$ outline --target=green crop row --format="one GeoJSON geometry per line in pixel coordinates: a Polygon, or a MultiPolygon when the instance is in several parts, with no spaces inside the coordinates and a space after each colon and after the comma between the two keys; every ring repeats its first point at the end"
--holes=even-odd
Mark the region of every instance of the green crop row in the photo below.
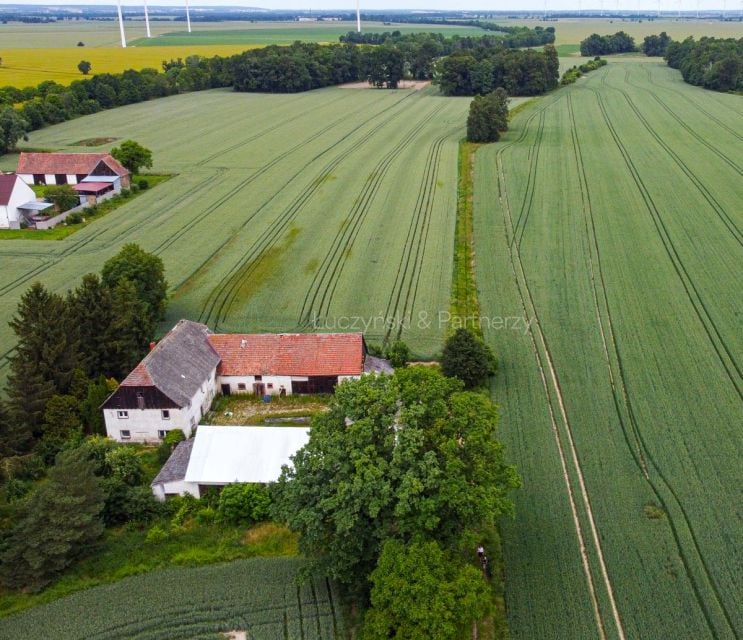
{"type": "Polygon", "coordinates": [[[220,633],[232,630],[248,631],[250,638],[257,640],[283,640],[287,637],[326,640],[342,636],[344,628],[335,595],[327,581],[321,579],[307,580],[299,587],[295,578],[303,561],[296,559],[275,558],[243,560],[221,565],[189,569],[176,569],[127,578],[117,583],[87,590],[7,618],[0,620],[0,638],[79,640],[108,640],[136,638],[142,640],[218,638],[220,633]]]}
{"type": "Polygon", "coordinates": [[[701,638],[734,638],[743,635],[743,592],[737,555],[742,525],[729,506],[740,501],[739,465],[743,444],[740,430],[743,338],[740,331],[743,223],[739,188],[743,157],[738,123],[743,109],[740,99],[685,87],[676,73],[658,64],[621,60],[588,75],[585,80],[531,104],[515,118],[501,144],[479,150],[476,169],[475,226],[478,286],[483,315],[526,315],[532,326],[528,333],[484,329],[503,366],[493,391],[503,410],[502,434],[525,483],[517,498],[517,519],[505,525],[506,589],[513,638],[701,638]]]}

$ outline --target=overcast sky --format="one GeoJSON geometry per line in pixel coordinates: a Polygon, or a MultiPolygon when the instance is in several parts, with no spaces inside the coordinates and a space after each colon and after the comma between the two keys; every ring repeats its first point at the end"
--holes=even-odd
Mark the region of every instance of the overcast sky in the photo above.
{"type": "MultiPolygon", "coordinates": [[[[536,10],[543,11],[546,5],[548,10],[587,9],[626,10],[635,11],[639,8],[656,11],[658,7],[658,0],[545,0],[524,0],[501,0],[497,2],[480,0],[361,0],[362,9],[388,9],[392,10],[409,9],[506,10],[536,10]]],[[[353,8],[353,1],[345,0],[251,0],[191,0],[192,6],[228,6],[243,7],[250,6],[271,9],[336,10],[353,8]]],[[[681,0],[681,9],[689,11],[712,9],[726,9],[731,14],[737,15],[743,8],[743,0],[681,0]]],[[[660,0],[662,10],[676,12],[680,6],[678,0],[660,0]]],[[[149,0],[149,5],[161,5],[176,6],[185,4],[185,0],[149,0]]],[[[112,0],[91,0],[84,2],[78,1],[69,4],[113,5],[112,0]]],[[[121,0],[124,6],[141,7],[143,3],[136,0],[121,0]]],[[[22,0],[26,4],[49,5],[48,0],[22,0]]],[[[19,4],[18,0],[11,2],[0,0],[0,4],[19,4]]]]}

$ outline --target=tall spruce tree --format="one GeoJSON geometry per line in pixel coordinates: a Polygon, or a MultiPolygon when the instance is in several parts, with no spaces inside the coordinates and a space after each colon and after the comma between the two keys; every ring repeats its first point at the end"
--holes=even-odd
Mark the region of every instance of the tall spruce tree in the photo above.
{"type": "Polygon", "coordinates": [[[94,474],[94,465],[82,448],[64,451],[60,453],[54,466],[50,469],[47,480],[30,497],[21,509],[21,517],[8,536],[5,550],[1,557],[0,576],[5,586],[34,592],[43,589],[77,559],[86,553],[92,544],[100,538],[104,530],[101,518],[104,501],[98,478],[94,474]]]}
{"type": "Polygon", "coordinates": [[[148,311],[148,304],[138,297],[135,284],[126,279],[121,279],[114,287],[112,293],[113,304],[116,312],[111,328],[109,347],[111,360],[115,365],[108,375],[120,380],[132,370],[146,353],[150,342],[154,337],[156,323],[148,311]]]}
{"type": "Polygon", "coordinates": [[[92,378],[102,374],[108,376],[113,375],[119,368],[113,357],[111,346],[113,325],[116,317],[111,289],[103,284],[97,274],[90,273],[84,276],[81,284],[76,289],[69,291],[67,300],[70,310],[79,328],[82,363],[88,376],[92,378]]]}
{"type": "Polygon", "coordinates": [[[63,298],[50,292],[37,282],[32,285],[21,298],[16,315],[10,323],[18,339],[16,350],[10,357],[10,371],[7,385],[8,407],[9,416],[23,443],[21,451],[25,450],[34,439],[41,435],[44,413],[49,399],[56,394],[65,394],[69,391],[79,360],[79,341],[77,327],[63,298]]]}

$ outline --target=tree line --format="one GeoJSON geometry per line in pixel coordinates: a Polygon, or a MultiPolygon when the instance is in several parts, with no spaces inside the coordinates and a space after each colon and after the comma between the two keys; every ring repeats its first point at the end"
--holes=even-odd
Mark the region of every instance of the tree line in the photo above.
{"type": "Polygon", "coordinates": [[[665,58],[669,66],[680,71],[685,82],[712,90],[742,92],[743,88],[743,38],[738,39],[730,38],[725,39],[704,37],[696,42],[692,36],[681,42],[671,41],[667,44],[665,58]]]}
{"type": "Polygon", "coordinates": [[[557,51],[553,45],[545,45],[542,51],[532,50],[514,50],[502,48],[477,48],[470,51],[457,52],[440,60],[436,65],[434,81],[438,84],[443,94],[453,96],[484,95],[502,86],[510,96],[531,96],[541,94],[554,88],[559,80],[559,61],[557,51]]]}
{"type": "MultiPolygon", "coordinates": [[[[8,151],[29,131],[107,109],[185,92],[231,86],[237,91],[293,93],[354,81],[365,80],[378,87],[396,88],[403,77],[418,79],[434,79],[437,74],[436,64],[454,56],[459,60],[441,67],[442,91],[447,95],[475,95],[502,86],[512,95],[535,95],[554,87],[548,62],[557,54],[509,49],[515,41],[504,40],[502,36],[463,37],[446,38],[439,34],[415,34],[395,36],[391,34],[376,45],[345,43],[334,45],[296,42],[288,46],[270,46],[227,57],[210,57],[190,56],[185,59],[163,61],[161,73],[154,69],[128,70],[118,74],[102,74],[74,81],[68,87],[49,80],[28,88],[0,87],[0,154],[8,151]],[[456,73],[466,77],[457,80],[456,73]]],[[[554,41],[554,31],[515,29],[507,38],[524,37],[535,38],[533,42],[554,41]]]]}
{"type": "Polygon", "coordinates": [[[582,64],[578,66],[575,65],[569,69],[565,71],[559,83],[564,86],[570,84],[575,83],[578,78],[591,71],[598,69],[607,64],[607,60],[606,60],[597,56],[594,59],[582,64]]]}
{"type": "Polygon", "coordinates": [[[636,50],[634,39],[622,30],[614,34],[602,36],[595,33],[591,35],[580,43],[580,52],[582,56],[596,56],[632,52],[636,50]]]}

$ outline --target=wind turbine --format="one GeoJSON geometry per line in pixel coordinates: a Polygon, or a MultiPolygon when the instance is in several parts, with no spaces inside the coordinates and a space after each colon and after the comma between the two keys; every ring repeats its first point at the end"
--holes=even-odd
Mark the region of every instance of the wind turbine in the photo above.
{"type": "Polygon", "coordinates": [[[144,0],[144,13],[146,28],[146,32],[147,38],[151,38],[150,24],[149,21],[148,13],[147,0],[144,0]]]}
{"type": "Polygon", "coordinates": [[[186,0],[186,9],[187,29],[188,33],[191,33],[192,31],[191,27],[190,14],[189,0],[186,0]]]}
{"type": "Polygon", "coordinates": [[[357,33],[361,33],[360,5],[360,0],[356,0],[356,13],[357,33]]]}
{"type": "Polygon", "coordinates": [[[126,40],[123,22],[123,17],[122,13],[121,0],[117,0],[117,6],[118,16],[120,31],[121,42],[122,48],[126,48],[126,40]]]}

